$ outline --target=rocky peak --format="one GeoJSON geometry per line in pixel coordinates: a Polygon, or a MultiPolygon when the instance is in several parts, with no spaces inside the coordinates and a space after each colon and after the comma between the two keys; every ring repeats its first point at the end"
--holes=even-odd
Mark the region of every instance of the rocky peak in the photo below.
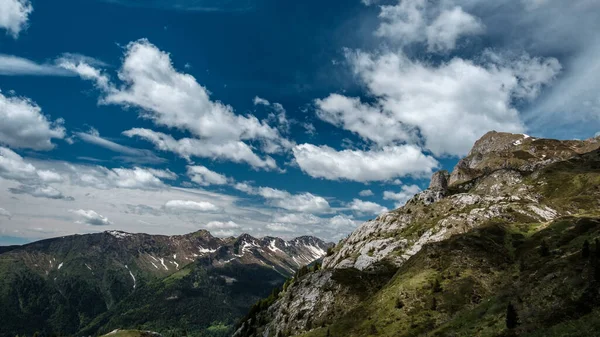
{"type": "Polygon", "coordinates": [[[577,155],[600,149],[600,141],[594,137],[587,140],[560,140],[536,138],[523,134],[515,134],[492,131],[487,133],[475,143],[468,155],[460,160],[452,172],[448,182],[449,187],[456,186],[499,170],[507,169],[525,173],[530,172],[553,163],[569,159],[577,155]]]}
{"type": "Polygon", "coordinates": [[[434,173],[431,179],[429,187],[430,190],[436,190],[447,191],[448,185],[448,180],[450,176],[450,174],[445,170],[441,170],[434,173]]]}

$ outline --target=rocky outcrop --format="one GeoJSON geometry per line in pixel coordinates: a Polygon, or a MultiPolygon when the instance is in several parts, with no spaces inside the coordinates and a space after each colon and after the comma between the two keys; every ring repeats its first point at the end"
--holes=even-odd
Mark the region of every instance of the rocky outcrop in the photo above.
{"type": "Polygon", "coordinates": [[[506,222],[546,223],[560,216],[578,212],[581,206],[573,202],[564,203],[548,196],[554,192],[546,187],[556,185],[555,176],[543,169],[571,160],[586,162],[582,155],[591,151],[599,152],[600,140],[566,141],[533,138],[525,135],[490,132],[477,141],[468,155],[458,163],[451,174],[445,171],[438,171],[433,175],[428,189],[416,195],[401,208],[379,215],[376,219],[365,222],[337,245],[333,253],[323,259],[323,270],[310,275],[308,285],[302,280],[295,289],[284,292],[285,296],[269,309],[272,322],[262,327],[270,330],[269,335],[291,329],[292,336],[311,320],[302,321],[299,326],[290,326],[282,321],[282,308],[286,309],[288,317],[295,317],[300,310],[304,316],[321,319],[328,317],[330,321],[343,310],[334,308],[339,296],[329,290],[337,288],[330,276],[334,271],[355,270],[371,275],[378,272],[382,265],[399,267],[429,244],[446,240],[457,234],[462,234],[489,223],[506,222]],[[293,298],[297,294],[310,294],[310,298],[319,299],[312,302],[306,297],[303,303],[313,303],[300,308],[286,300],[289,292],[293,298]],[[313,287],[313,282],[329,285],[313,287]]]}
{"type": "Polygon", "coordinates": [[[553,163],[566,160],[574,156],[596,150],[600,147],[600,140],[596,138],[580,141],[574,140],[564,141],[549,139],[536,138],[523,134],[515,134],[491,131],[478,140],[467,156],[459,161],[449,178],[449,186],[455,186],[467,182],[500,169],[509,169],[524,172],[530,172],[553,163]]]}

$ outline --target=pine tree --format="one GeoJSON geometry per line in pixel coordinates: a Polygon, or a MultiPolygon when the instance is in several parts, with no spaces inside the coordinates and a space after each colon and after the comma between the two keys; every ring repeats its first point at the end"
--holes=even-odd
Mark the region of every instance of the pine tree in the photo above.
{"type": "Polygon", "coordinates": [[[544,257],[549,255],[550,253],[549,247],[548,246],[545,240],[544,239],[541,243],[540,250],[540,255],[544,257]]]}
{"type": "Polygon", "coordinates": [[[330,329],[328,328],[327,330],[326,337],[330,337],[331,336],[330,333],[330,329]]]}
{"type": "Polygon", "coordinates": [[[595,253],[596,257],[600,257],[600,241],[597,237],[595,240],[595,253]]]}
{"type": "Polygon", "coordinates": [[[582,256],[584,259],[589,257],[590,255],[590,245],[588,240],[585,240],[582,249],[582,256]]]}
{"type": "Polygon", "coordinates": [[[513,329],[517,327],[519,323],[518,315],[515,308],[512,303],[509,303],[507,307],[506,316],[506,325],[508,329],[513,329]]]}

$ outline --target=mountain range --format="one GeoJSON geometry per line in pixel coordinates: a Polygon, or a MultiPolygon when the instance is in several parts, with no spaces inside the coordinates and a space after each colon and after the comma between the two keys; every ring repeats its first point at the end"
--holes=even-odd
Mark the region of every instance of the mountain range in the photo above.
{"type": "Polygon", "coordinates": [[[21,246],[0,247],[0,336],[32,335],[36,332],[46,335],[99,335],[116,329],[135,328],[178,334],[193,332],[202,336],[228,336],[233,326],[255,301],[267,295],[303,266],[323,257],[330,245],[316,238],[306,236],[287,241],[273,237],[255,238],[247,234],[223,239],[214,237],[208,231],[203,230],[186,235],[169,236],[127,233],[119,231],[110,231],[94,234],[68,236],[44,240],[21,246]]]}

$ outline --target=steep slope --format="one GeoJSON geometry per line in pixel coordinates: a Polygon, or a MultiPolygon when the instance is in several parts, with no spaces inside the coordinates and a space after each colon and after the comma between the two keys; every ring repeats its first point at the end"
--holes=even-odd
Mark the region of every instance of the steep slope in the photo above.
{"type": "MultiPolygon", "coordinates": [[[[39,332],[72,334],[89,325],[100,316],[116,308],[121,301],[139,293],[138,297],[149,299],[142,295],[148,288],[170,278],[177,279],[177,275],[216,269],[228,270],[230,264],[240,265],[250,275],[237,275],[242,279],[253,274],[258,264],[261,270],[268,269],[266,281],[258,283],[248,297],[244,297],[237,310],[245,310],[260,296],[267,294],[275,284],[281,283],[301,266],[322,257],[329,246],[320,240],[312,237],[304,237],[286,241],[276,238],[257,239],[248,235],[224,239],[216,238],[203,230],[191,234],[175,236],[133,234],[115,231],[86,235],[77,235],[45,240],[18,247],[11,247],[0,254],[0,336],[39,332]]],[[[203,300],[202,295],[195,296],[199,300],[203,300]]]]}
{"type": "MultiPolygon", "coordinates": [[[[332,254],[324,259],[323,269],[300,278],[279,295],[279,299],[272,305],[242,324],[237,336],[278,336],[300,335],[309,331],[311,335],[349,336],[383,335],[392,336],[415,336],[439,330],[441,335],[475,335],[490,336],[500,333],[508,300],[519,301],[515,305],[528,313],[530,321],[523,325],[524,331],[532,331],[542,321],[544,313],[551,313],[562,305],[568,308],[579,305],[564,303],[569,300],[579,303],[583,291],[592,287],[593,279],[576,280],[576,271],[590,271],[591,263],[575,263],[574,255],[585,239],[593,240],[597,237],[600,200],[600,140],[570,141],[538,139],[522,135],[490,132],[477,142],[467,157],[460,161],[452,173],[436,172],[429,189],[416,195],[404,206],[363,224],[335,248],[332,254]],[[531,258],[540,243],[541,238],[556,240],[556,258],[561,259],[551,268],[543,268],[549,261],[531,258]],[[532,294],[532,285],[559,278],[565,285],[564,293],[552,293],[558,284],[552,284],[549,289],[555,300],[541,303],[532,294]],[[482,322],[468,315],[493,315],[487,323],[494,328],[480,330],[482,322]],[[473,311],[483,302],[496,304],[493,311],[473,311]],[[535,304],[522,305],[528,295],[535,304]],[[476,330],[461,331],[463,323],[476,330]],[[521,282],[522,288],[510,287],[514,281],[521,282]],[[432,308],[442,307],[443,315],[432,308]],[[454,280],[451,284],[444,284],[448,278],[454,280]],[[476,298],[473,302],[466,301],[472,296],[476,298]]],[[[583,311],[562,318],[582,316],[583,311]]],[[[591,301],[590,308],[595,308],[595,302],[591,301]]]]}

